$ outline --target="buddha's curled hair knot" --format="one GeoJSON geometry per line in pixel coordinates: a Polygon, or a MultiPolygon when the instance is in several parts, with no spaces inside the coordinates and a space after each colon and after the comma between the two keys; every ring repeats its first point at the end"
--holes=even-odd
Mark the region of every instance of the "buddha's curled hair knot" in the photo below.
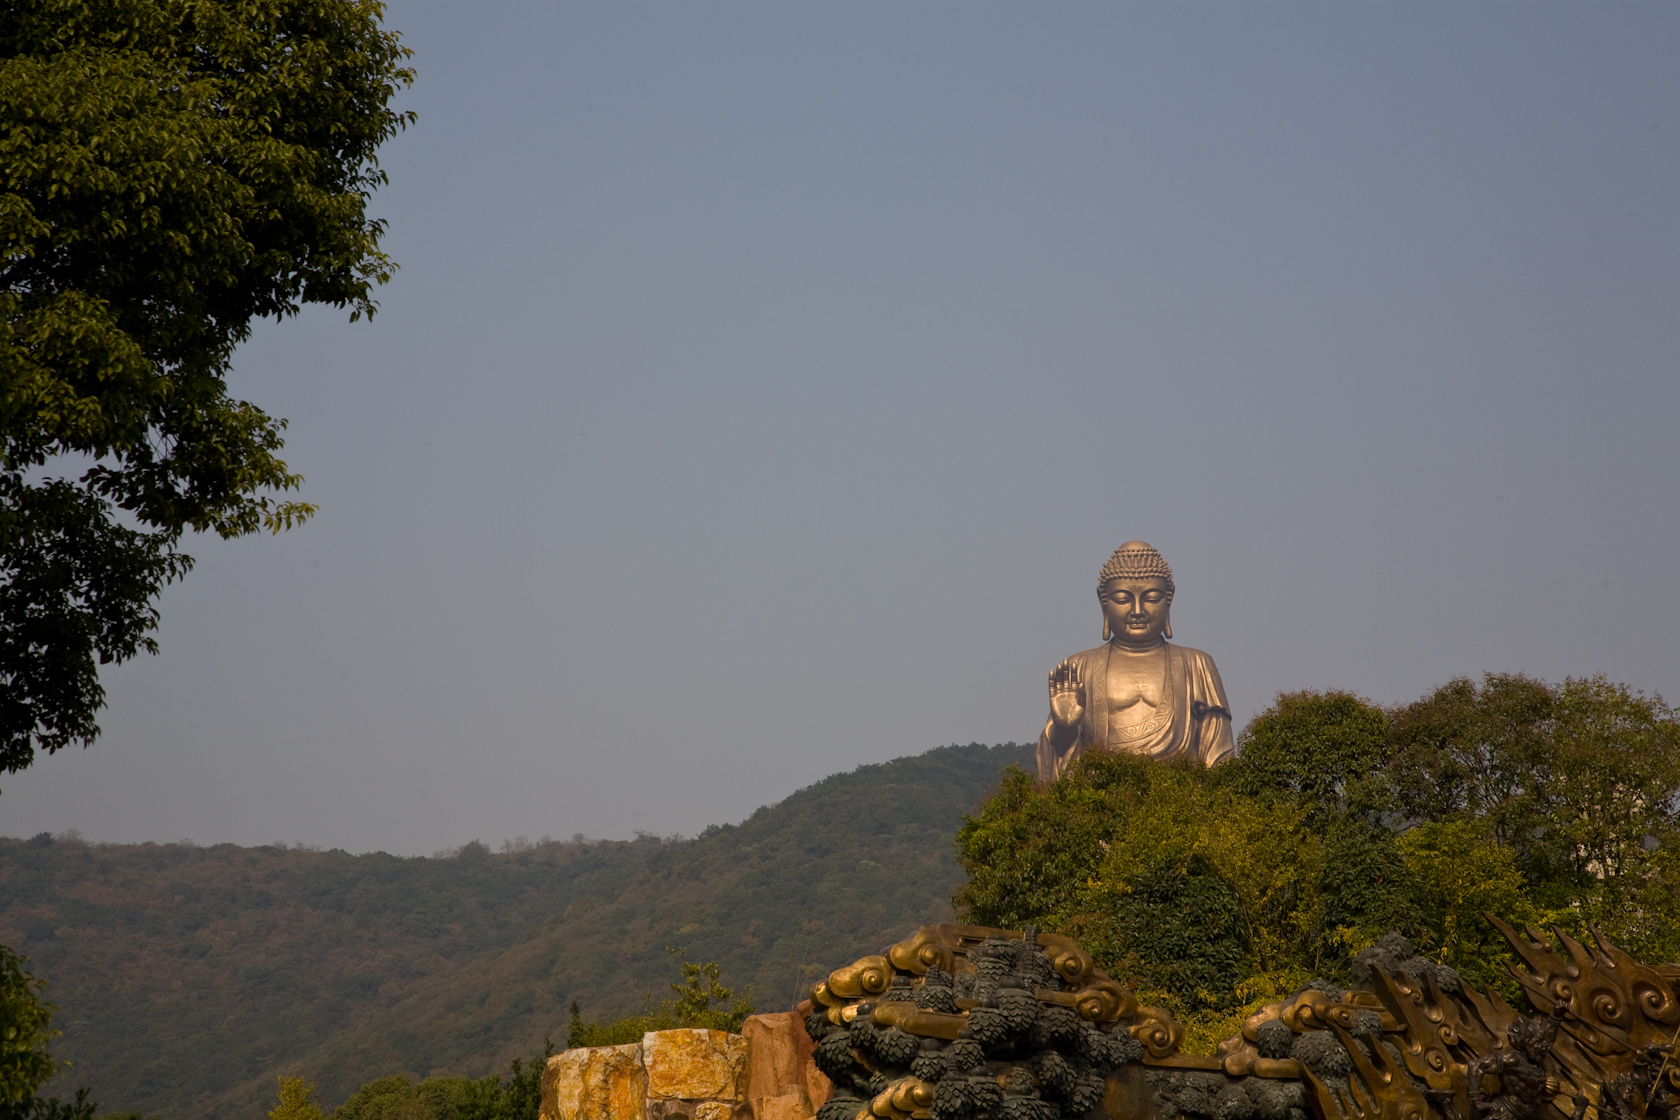
{"type": "Polygon", "coordinates": [[[1381,1033],[1381,1020],[1377,1013],[1367,1008],[1363,1008],[1354,1012],[1351,1018],[1351,1029],[1350,1033],[1357,1037],[1381,1033]]]}
{"type": "Polygon", "coordinates": [[[1295,1037],[1287,1024],[1276,1018],[1261,1023],[1256,1030],[1256,1046],[1261,1057],[1272,1059],[1286,1058],[1290,1056],[1295,1037]]]}
{"type": "Polygon", "coordinates": [[[952,975],[935,966],[929,968],[920,987],[915,990],[914,999],[919,1008],[943,1013],[956,1013],[959,1009],[955,1001],[956,996],[952,975]]]}
{"type": "Polygon", "coordinates": [[[910,1066],[912,1075],[923,1082],[938,1083],[947,1074],[947,1067],[944,1055],[937,1053],[924,1053],[916,1055],[910,1066]]]}
{"type": "Polygon", "coordinates": [[[835,1082],[844,1084],[850,1076],[854,1065],[850,1032],[842,1030],[828,1032],[817,1045],[813,1054],[813,1062],[821,1072],[835,1082]]]}
{"type": "Polygon", "coordinates": [[[851,1023],[850,1038],[851,1045],[867,1053],[874,1052],[878,1031],[867,1015],[860,1015],[851,1023]]]}
{"type": "Polygon", "coordinates": [[[1084,1031],[1082,1052],[1095,1070],[1104,1076],[1115,1067],[1129,1063],[1141,1062],[1145,1052],[1143,1046],[1123,1030],[1110,1034],[1092,1027],[1086,1027],[1084,1031]]]}
{"type": "Polygon", "coordinates": [[[908,1067],[917,1056],[920,1041],[914,1036],[894,1027],[875,1031],[870,1041],[871,1052],[881,1062],[890,1067],[908,1067]]]}
{"type": "Polygon", "coordinates": [[[978,1068],[984,1069],[984,1055],[980,1043],[971,1039],[958,1039],[950,1044],[943,1053],[949,1073],[964,1076],[978,1068]]]}
{"type": "Polygon", "coordinates": [[[1032,1029],[1039,1012],[1039,1006],[1031,993],[1023,989],[1001,989],[998,996],[998,1010],[1011,1035],[1022,1034],[1032,1029]]]}
{"type": "Polygon", "coordinates": [[[964,1120],[972,1114],[973,1106],[966,1079],[948,1079],[936,1083],[932,1108],[933,1120],[964,1120]]]}
{"type": "Polygon", "coordinates": [[[1156,578],[1166,582],[1169,594],[1175,589],[1171,570],[1159,552],[1145,542],[1131,541],[1117,548],[1099,572],[1099,590],[1109,579],[1122,578],[1141,579],[1156,578]]]}
{"type": "Polygon", "coordinates": [[[1065,1048],[1070,1045],[1078,1049],[1085,1041],[1085,1024],[1071,1008],[1046,1004],[1037,1007],[1036,1019],[1032,1024],[1032,1041],[1035,1046],[1065,1048]]]}
{"type": "Polygon", "coordinates": [[[1008,1020],[1000,1009],[978,1007],[971,1010],[968,1015],[968,1027],[975,1039],[985,1046],[992,1046],[1002,1043],[1011,1038],[1014,1033],[1008,1020]]]}
{"type": "Polygon", "coordinates": [[[945,1013],[957,1013],[959,1008],[955,1001],[955,994],[952,988],[948,986],[925,985],[915,992],[915,1003],[922,1009],[945,1013]]]}
{"type": "Polygon", "coordinates": [[[1066,1098],[1069,1112],[1074,1115],[1081,1116],[1095,1110],[1103,1098],[1106,1086],[1104,1080],[1087,1071],[1078,1077],[1066,1098]]]}
{"type": "MultiPolygon", "coordinates": [[[[1353,1070],[1353,1064],[1346,1050],[1337,1039],[1327,1031],[1308,1031],[1296,1037],[1291,1052],[1293,1058],[1325,1080],[1345,1077],[1353,1070]]],[[[1363,1044],[1354,1039],[1354,1044],[1364,1049],[1363,1044]]]]}
{"type": "Polygon", "coordinates": [[[1244,1090],[1254,1106],[1259,1120],[1291,1120],[1292,1110],[1304,1110],[1306,1102],[1303,1084],[1298,1081],[1291,1081],[1250,1078],[1243,1083],[1244,1090]]]}

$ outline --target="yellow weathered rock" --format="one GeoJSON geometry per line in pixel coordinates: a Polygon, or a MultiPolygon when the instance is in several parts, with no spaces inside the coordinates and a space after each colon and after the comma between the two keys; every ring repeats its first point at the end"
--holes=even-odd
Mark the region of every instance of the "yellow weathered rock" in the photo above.
{"type": "Polygon", "coordinates": [[[807,1094],[813,1109],[820,1109],[828,1100],[832,1092],[832,1084],[829,1078],[817,1068],[814,1059],[806,1059],[804,1073],[807,1089],[807,1094]]]}
{"type": "Polygon", "coordinates": [[[642,1120],[647,1110],[647,1080],[639,1043],[619,1046],[569,1050],[551,1057],[545,1066],[539,1120],[642,1120]]]}
{"type": "Polygon", "coordinates": [[[809,1120],[816,1112],[809,1096],[805,1067],[813,1047],[801,1024],[791,1012],[752,1015],[743,1023],[742,1034],[749,1047],[747,1096],[755,1120],[809,1120]]]}
{"type": "Polygon", "coordinates": [[[754,1098],[751,1103],[753,1120],[811,1120],[814,1114],[809,1108],[803,1095],[788,1094],[770,1097],[754,1098]]]}
{"type": "Polygon", "coordinates": [[[647,1033],[643,1038],[641,1058],[646,1070],[649,1103],[662,1099],[727,1102],[732,1105],[746,1103],[748,1044],[741,1036],[719,1031],[699,1029],[682,1029],[647,1033]]]}

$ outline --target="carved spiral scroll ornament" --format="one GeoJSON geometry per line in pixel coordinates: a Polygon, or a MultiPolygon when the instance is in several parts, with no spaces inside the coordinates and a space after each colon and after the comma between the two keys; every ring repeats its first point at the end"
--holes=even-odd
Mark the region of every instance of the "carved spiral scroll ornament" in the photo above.
{"type": "Polygon", "coordinates": [[[1166,1010],[1157,1007],[1143,1006],[1138,1008],[1139,1021],[1130,1028],[1131,1036],[1144,1047],[1146,1054],[1153,1058],[1165,1058],[1176,1053],[1183,1040],[1183,1029],[1166,1010]]]}
{"type": "Polygon", "coordinates": [[[828,997],[835,1000],[858,998],[869,995],[878,995],[887,991],[892,979],[892,967],[885,956],[871,956],[860,959],[851,965],[833,971],[823,983],[828,997]]]}
{"type": "Polygon", "coordinates": [[[1495,918],[1524,964],[1511,972],[1539,1015],[1524,1016],[1493,990],[1479,991],[1393,933],[1359,956],[1352,990],[1316,980],[1250,1016],[1214,1057],[1183,1054],[1184,1028],[1163,1008],[1139,1005],[1135,991],[1111,978],[1069,938],[948,923],[927,927],[878,954],[835,970],[811,990],[815,1008],[803,1020],[816,1048],[812,1060],[836,1088],[814,1120],[1304,1120],[1396,1120],[1680,1120],[1680,965],[1647,966],[1595,935],[1590,947],[1554,930],[1555,942],[1530,929],[1525,937],[1495,918]]]}
{"type": "Polygon", "coordinates": [[[913,936],[890,947],[885,955],[893,967],[916,976],[925,976],[930,968],[938,968],[948,972],[954,968],[954,949],[940,936],[939,927],[923,927],[913,936]]]}
{"type": "Polygon", "coordinates": [[[1083,1020],[1094,1023],[1111,1022],[1137,1014],[1139,1009],[1135,995],[1128,989],[1111,980],[1106,979],[1096,982],[1093,986],[1074,993],[1073,1006],[1083,1020]]]}

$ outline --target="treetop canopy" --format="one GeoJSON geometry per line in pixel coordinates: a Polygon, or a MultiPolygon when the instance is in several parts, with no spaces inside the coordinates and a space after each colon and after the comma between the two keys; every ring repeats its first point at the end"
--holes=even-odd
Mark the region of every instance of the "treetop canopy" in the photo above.
{"type": "Polygon", "coordinates": [[[156,592],[192,564],[176,545],[187,528],[229,537],[298,524],[314,507],[282,496],[302,481],[278,456],[285,422],[227,393],[228,361],[256,317],[295,315],[306,302],[349,308],[352,319],[375,312],[373,291],[396,267],[379,247],[385,223],[366,214],[371,192],[385,181],[376,148],[413,119],[389,103],[413,79],[408,50],[380,22],[384,6],[374,0],[14,0],[0,17],[0,580],[0,759],[9,773],[30,764],[36,747],[50,752],[98,733],[93,718],[103,699],[95,665],[153,649],[156,592]],[[58,477],[68,462],[78,463],[79,478],[58,477]]]}

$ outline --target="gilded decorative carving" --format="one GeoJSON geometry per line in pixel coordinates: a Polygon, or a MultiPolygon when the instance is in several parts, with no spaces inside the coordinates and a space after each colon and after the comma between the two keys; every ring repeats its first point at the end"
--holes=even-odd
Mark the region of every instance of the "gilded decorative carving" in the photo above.
{"type": "Polygon", "coordinates": [[[910,938],[891,946],[886,953],[887,959],[896,969],[923,977],[931,967],[936,967],[948,972],[953,969],[955,945],[948,944],[940,926],[924,927],[910,938]]]}
{"type": "Polygon", "coordinates": [[[1053,968],[1066,984],[1077,987],[1085,984],[1092,979],[1096,971],[1092,958],[1071,938],[1054,934],[1040,933],[1037,939],[1039,944],[1045,948],[1050,957],[1053,968]]]}
{"type": "Polygon", "coordinates": [[[950,1014],[922,1009],[912,1002],[892,1002],[879,1003],[875,1005],[870,1017],[875,1026],[894,1027],[907,1033],[921,1037],[955,1040],[967,1025],[967,1017],[961,1014],[950,1014]]]}
{"type": "Polygon", "coordinates": [[[832,1006],[839,1006],[842,1001],[886,992],[892,976],[892,968],[886,956],[869,956],[831,973],[827,978],[812,989],[813,1000],[832,1006]]]}
{"type": "Polygon", "coordinates": [[[817,1120],[1076,1120],[1102,1105],[1111,1120],[1680,1120],[1680,966],[1644,964],[1597,936],[1589,947],[1554,929],[1555,943],[1532,929],[1523,934],[1490,916],[1522,960],[1511,972],[1537,1013],[1525,1016],[1493,991],[1477,991],[1393,933],[1356,958],[1351,991],[1318,980],[1251,1016],[1214,1057],[1182,1054],[1183,1028],[1162,1008],[1139,1005],[1134,991],[1110,978],[1069,938],[948,923],[929,926],[881,953],[836,970],[811,990],[815,1009],[805,1022],[816,1044],[815,1061],[837,1088],[817,1120]]]}
{"type": "MultiPolygon", "coordinates": [[[[1361,992],[1349,992],[1342,1000],[1335,999],[1322,990],[1308,988],[1280,1006],[1278,1017],[1297,1033],[1310,1030],[1330,1029],[1337,1026],[1347,1030],[1353,1029],[1359,1011],[1376,1011],[1382,1006],[1373,994],[1361,992]]],[[[1396,1030],[1398,1025],[1392,1016],[1378,1010],[1378,1019],[1385,1031],[1396,1030]]]]}
{"type": "Polygon", "coordinates": [[[813,1060],[836,1088],[820,1120],[1031,1120],[1084,1116],[1100,1105],[1113,1069],[1143,1060],[1151,1047],[1164,1056],[1175,1052],[1183,1031],[1163,1010],[1139,1008],[1133,991],[1109,978],[1071,938],[947,923],[927,927],[883,952],[833,972],[812,990],[814,1009],[805,1022],[816,1047],[813,1060]]]}
{"type": "Polygon", "coordinates": [[[886,1089],[871,1099],[866,1115],[882,1120],[931,1120],[935,1086],[913,1077],[907,1077],[894,1082],[886,1089]]]}
{"type": "Polygon", "coordinates": [[[1429,1120],[1429,1107],[1426,1098],[1375,1032],[1364,1036],[1365,1046],[1359,1045],[1339,1023],[1332,1023],[1332,1029],[1348,1055],[1355,1069],[1348,1075],[1350,1114],[1363,1120],[1429,1120]],[[1367,1047],[1376,1060],[1367,1055],[1367,1047]]]}
{"type": "Polygon", "coordinates": [[[1458,1117],[1472,1117],[1463,1066],[1454,1060],[1452,1048],[1469,1041],[1477,1054],[1492,1050],[1492,1037],[1479,1025],[1468,1021],[1451,1001],[1443,998],[1433,978],[1426,976],[1419,981],[1394,980],[1380,966],[1371,969],[1377,992],[1397,1024],[1397,1048],[1408,1071],[1436,1099],[1451,1103],[1458,1117]]]}
{"type": "Polygon", "coordinates": [[[1183,1039],[1183,1029],[1166,1010],[1157,1007],[1141,1006],[1137,1012],[1139,1021],[1130,1027],[1130,1035],[1142,1045],[1148,1058],[1165,1058],[1175,1054],[1183,1039]]]}
{"type": "Polygon", "coordinates": [[[1680,1024],[1680,1009],[1671,978],[1642,963],[1597,936],[1591,950],[1559,930],[1553,930],[1569,956],[1557,953],[1538,932],[1530,929],[1525,936],[1490,914],[1489,918],[1522,958],[1526,968],[1512,967],[1512,973],[1534,1006],[1549,1011],[1555,1002],[1566,1005],[1570,1018],[1568,1033],[1600,1055],[1637,1050],[1660,1043],[1672,1043],[1676,1024],[1680,1024]]]}

